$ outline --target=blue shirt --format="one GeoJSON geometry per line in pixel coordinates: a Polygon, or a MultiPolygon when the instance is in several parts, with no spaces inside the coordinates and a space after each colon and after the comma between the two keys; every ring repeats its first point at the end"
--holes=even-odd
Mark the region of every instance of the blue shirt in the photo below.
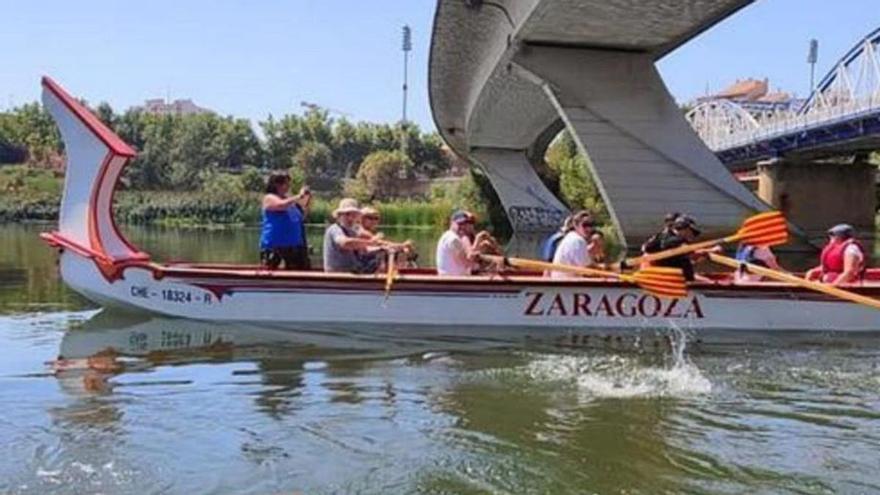
{"type": "Polygon", "coordinates": [[[260,241],[260,249],[263,250],[284,247],[298,247],[306,245],[303,233],[303,216],[301,211],[296,206],[292,206],[284,210],[269,210],[263,209],[262,214],[262,227],[260,241]]]}
{"type": "Polygon", "coordinates": [[[565,233],[561,232],[556,232],[546,238],[542,245],[540,255],[542,260],[549,262],[553,261],[557,249],[561,241],[565,237],[565,233]]]}

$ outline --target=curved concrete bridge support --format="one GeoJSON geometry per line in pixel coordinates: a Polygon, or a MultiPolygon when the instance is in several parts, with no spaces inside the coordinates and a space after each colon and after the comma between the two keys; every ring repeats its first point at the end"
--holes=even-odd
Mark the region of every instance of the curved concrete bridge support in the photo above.
{"type": "Polygon", "coordinates": [[[708,233],[731,231],[748,214],[767,207],[735,180],[692,131],[656,73],[654,61],[748,4],[752,0],[437,0],[428,77],[431,105],[437,128],[449,145],[463,156],[473,157],[483,166],[495,186],[517,232],[554,229],[565,210],[528,166],[528,160],[540,159],[549,137],[561,128],[560,119],[571,130],[582,152],[591,159],[593,175],[624,241],[633,248],[657,228],[667,210],[684,210],[698,217],[708,233]]]}
{"type": "Polygon", "coordinates": [[[724,233],[736,230],[743,218],[756,210],[763,210],[767,206],[737,181],[694,133],[660,78],[651,56],[643,53],[563,47],[530,46],[522,49],[512,59],[524,71],[522,75],[542,87],[592,166],[592,172],[615,224],[630,246],[656,231],[664,212],[677,211],[689,213],[714,232],[724,233]]]}
{"type": "Polygon", "coordinates": [[[559,227],[568,213],[567,207],[547,189],[538,176],[524,151],[501,148],[476,148],[471,151],[472,157],[482,166],[504,207],[514,232],[519,233],[535,233],[552,231],[559,227]]]}

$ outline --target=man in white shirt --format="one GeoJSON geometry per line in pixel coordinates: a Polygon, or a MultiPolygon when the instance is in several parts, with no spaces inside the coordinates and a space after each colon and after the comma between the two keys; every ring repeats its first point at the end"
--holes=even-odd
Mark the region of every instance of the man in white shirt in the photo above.
{"type": "MultiPolygon", "coordinates": [[[[553,259],[553,263],[582,267],[591,266],[593,262],[589,253],[588,242],[594,230],[594,223],[589,212],[581,211],[573,216],[573,230],[567,233],[560,242],[553,259]]],[[[580,275],[562,271],[554,270],[550,272],[550,277],[555,279],[576,278],[580,275]]]]}
{"type": "Polygon", "coordinates": [[[474,229],[474,216],[465,211],[457,211],[452,215],[449,228],[439,239],[436,252],[437,274],[443,276],[470,276],[475,266],[478,255],[470,239],[474,229]]]}

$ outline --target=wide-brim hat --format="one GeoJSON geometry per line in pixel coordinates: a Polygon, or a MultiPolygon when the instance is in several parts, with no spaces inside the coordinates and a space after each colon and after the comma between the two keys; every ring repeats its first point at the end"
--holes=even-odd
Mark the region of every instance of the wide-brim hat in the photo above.
{"type": "Polygon", "coordinates": [[[345,198],[340,201],[339,205],[333,212],[333,216],[335,217],[341,214],[352,213],[360,213],[361,211],[358,201],[352,198],[345,198]]]}

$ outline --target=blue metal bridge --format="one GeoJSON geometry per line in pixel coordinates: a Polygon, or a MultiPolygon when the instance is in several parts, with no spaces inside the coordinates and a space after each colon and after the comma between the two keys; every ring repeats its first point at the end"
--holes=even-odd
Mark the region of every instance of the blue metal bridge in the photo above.
{"type": "Polygon", "coordinates": [[[794,157],[809,159],[863,153],[880,149],[880,33],[879,28],[862,39],[844,55],[821,81],[802,107],[793,111],[784,109],[756,115],[735,102],[727,100],[706,101],[698,105],[687,114],[687,119],[707,145],[727,167],[734,171],[752,168],[758,161],[775,158],[794,157]]]}

